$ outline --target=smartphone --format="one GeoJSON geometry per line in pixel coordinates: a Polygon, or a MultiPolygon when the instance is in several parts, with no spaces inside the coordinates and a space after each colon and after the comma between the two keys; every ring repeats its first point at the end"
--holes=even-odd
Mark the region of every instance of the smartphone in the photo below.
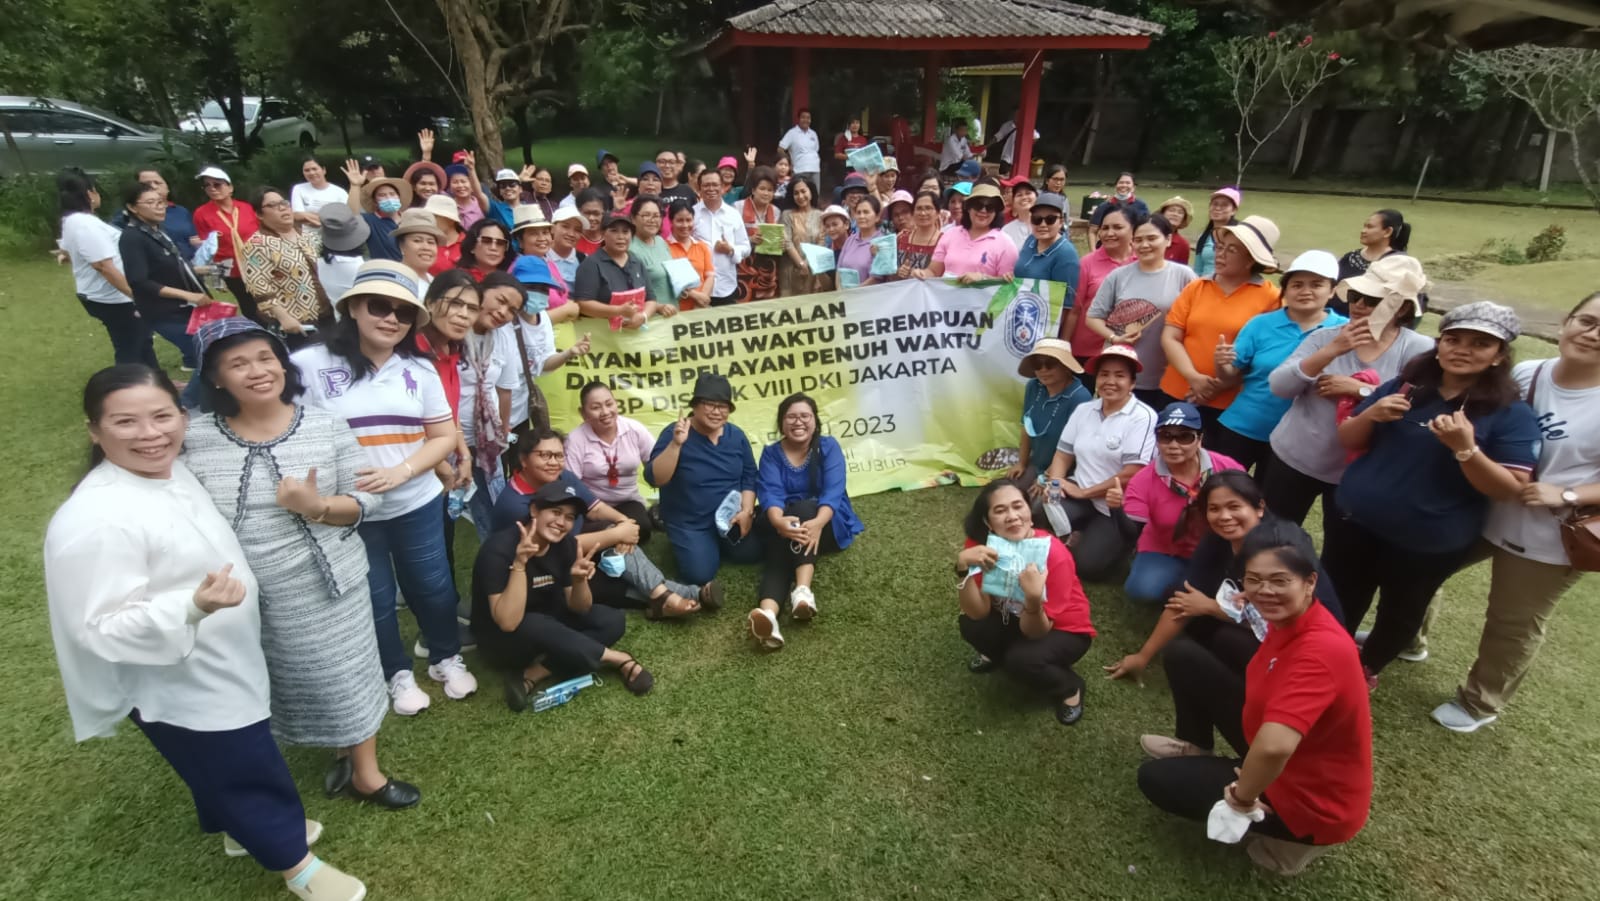
{"type": "Polygon", "coordinates": [[[1403,382],[1399,387],[1396,393],[1405,399],[1409,402],[1413,400],[1414,395],[1417,389],[1413,383],[1407,382],[1403,382]]]}

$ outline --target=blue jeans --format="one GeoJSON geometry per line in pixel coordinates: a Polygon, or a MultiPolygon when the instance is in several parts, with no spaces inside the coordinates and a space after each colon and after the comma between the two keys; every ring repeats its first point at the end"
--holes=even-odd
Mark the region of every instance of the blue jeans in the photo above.
{"type": "Polygon", "coordinates": [[[161,318],[145,317],[148,327],[154,332],[180,351],[183,365],[191,370],[197,368],[194,336],[189,335],[187,331],[189,320],[189,314],[161,318]]]}
{"type": "Polygon", "coordinates": [[[1186,559],[1156,552],[1138,552],[1134,557],[1130,570],[1124,585],[1124,592],[1130,600],[1142,603],[1165,603],[1182,584],[1188,563],[1186,559]]]}
{"type": "Polygon", "coordinates": [[[412,660],[400,637],[396,604],[396,589],[403,591],[429,649],[429,663],[437,663],[461,652],[456,619],[457,591],[446,554],[443,521],[443,494],[427,504],[391,520],[361,522],[357,529],[365,545],[369,564],[368,578],[380,655],[386,679],[411,668],[412,660]]]}
{"type": "Polygon", "coordinates": [[[718,533],[714,525],[699,527],[687,527],[666,523],[666,530],[677,564],[678,576],[685,582],[700,585],[713,581],[723,560],[736,563],[754,563],[763,559],[763,550],[759,535],[753,534],[733,543],[718,533]]]}

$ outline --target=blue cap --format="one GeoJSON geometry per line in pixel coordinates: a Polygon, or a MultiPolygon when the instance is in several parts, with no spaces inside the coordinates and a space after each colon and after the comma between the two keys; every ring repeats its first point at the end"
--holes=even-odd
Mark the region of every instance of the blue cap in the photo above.
{"type": "Polygon", "coordinates": [[[971,182],[962,181],[953,184],[948,187],[944,193],[947,198],[952,193],[956,193],[962,195],[963,197],[970,196],[973,186],[971,182]]]}
{"type": "Polygon", "coordinates": [[[982,164],[975,160],[966,160],[961,163],[957,169],[957,176],[964,178],[977,178],[983,174],[982,164]]]}
{"type": "Polygon", "coordinates": [[[1178,401],[1170,404],[1161,411],[1157,421],[1156,428],[1171,427],[1181,427],[1198,431],[1202,430],[1203,425],[1200,413],[1196,406],[1186,402],[1178,401]]]}
{"type": "Polygon", "coordinates": [[[601,149],[597,151],[597,166],[603,165],[604,161],[609,158],[614,162],[620,163],[620,158],[606,149],[601,149]]]}
{"type": "Polygon", "coordinates": [[[644,175],[651,174],[661,179],[662,174],[656,164],[651,161],[646,161],[640,164],[638,171],[638,175],[642,177],[644,175]]]}
{"type": "Polygon", "coordinates": [[[518,257],[510,270],[510,274],[519,282],[524,285],[541,285],[549,287],[556,287],[557,283],[551,273],[548,261],[536,255],[525,254],[518,257]]]}
{"type": "Polygon", "coordinates": [[[456,175],[461,175],[470,177],[471,171],[466,165],[458,163],[454,163],[444,168],[447,179],[456,175]]]}

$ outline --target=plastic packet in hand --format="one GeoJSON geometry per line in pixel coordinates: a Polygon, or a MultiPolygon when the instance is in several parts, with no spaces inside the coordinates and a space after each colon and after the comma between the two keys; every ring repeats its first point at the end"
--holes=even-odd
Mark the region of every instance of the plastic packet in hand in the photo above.
{"type": "Polygon", "coordinates": [[[454,520],[459,519],[466,513],[469,500],[476,492],[477,487],[474,480],[462,488],[452,489],[447,495],[447,513],[450,519],[454,520]]]}
{"type": "Polygon", "coordinates": [[[198,267],[210,265],[216,254],[218,247],[219,233],[213,232],[203,239],[200,244],[196,247],[194,255],[191,261],[192,265],[198,267]]]}
{"type": "Polygon", "coordinates": [[[730,491],[716,510],[714,516],[714,522],[720,534],[727,537],[732,527],[734,517],[739,513],[742,507],[742,499],[741,492],[736,489],[730,491]]]}

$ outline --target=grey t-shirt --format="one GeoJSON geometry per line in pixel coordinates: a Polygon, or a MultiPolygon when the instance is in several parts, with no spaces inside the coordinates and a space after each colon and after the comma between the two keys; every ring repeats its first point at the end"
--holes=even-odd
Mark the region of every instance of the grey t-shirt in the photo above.
{"type": "Polygon", "coordinates": [[[1162,320],[1180,292],[1197,277],[1191,268],[1168,260],[1160,271],[1145,272],[1136,264],[1118,267],[1100,284],[1087,316],[1104,320],[1113,334],[1121,335],[1137,325],[1144,328],[1133,346],[1143,366],[1134,386],[1139,389],[1158,389],[1167,364],[1166,356],[1161,344],[1162,320]]]}
{"type": "MultiPolygon", "coordinates": [[[[1292,354],[1270,374],[1269,384],[1274,396],[1293,399],[1292,407],[1270,434],[1271,449],[1278,458],[1303,474],[1330,484],[1339,483],[1346,468],[1346,451],[1337,438],[1337,401],[1317,395],[1315,378],[1307,377],[1300,369],[1300,362],[1337,338],[1341,329],[1319,329],[1309,334],[1292,354]]],[[[1381,384],[1397,376],[1401,368],[1415,356],[1431,350],[1436,342],[1410,329],[1401,329],[1393,344],[1374,361],[1364,363],[1353,350],[1336,357],[1318,376],[1324,374],[1350,376],[1367,369],[1376,370],[1381,384]]]]}

